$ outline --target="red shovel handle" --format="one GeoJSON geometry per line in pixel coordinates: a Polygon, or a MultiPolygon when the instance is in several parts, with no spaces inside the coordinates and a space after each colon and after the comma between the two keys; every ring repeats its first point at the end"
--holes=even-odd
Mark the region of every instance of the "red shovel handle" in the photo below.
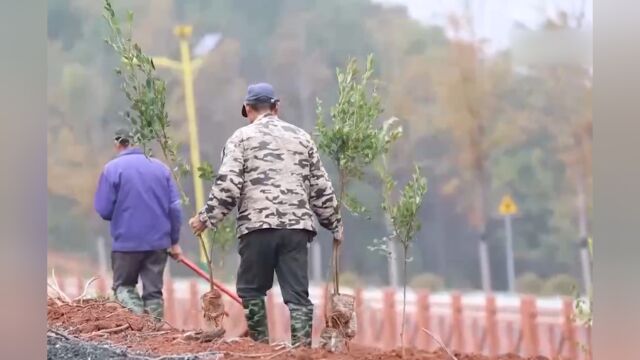
{"type": "MultiPolygon", "coordinates": [[[[193,271],[199,276],[204,279],[211,283],[209,276],[195,264],[183,256],[176,260],[189,268],[193,271]]],[[[240,305],[242,305],[242,301],[237,294],[229,289],[221,283],[213,279],[214,286],[227,295],[240,305]]]]}

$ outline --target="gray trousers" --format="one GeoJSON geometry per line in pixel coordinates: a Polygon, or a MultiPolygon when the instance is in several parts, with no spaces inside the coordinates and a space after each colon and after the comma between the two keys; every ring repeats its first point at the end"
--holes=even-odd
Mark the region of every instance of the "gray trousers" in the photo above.
{"type": "Polygon", "coordinates": [[[168,255],[165,249],[162,250],[134,252],[112,252],[111,256],[113,275],[113,286],[112,288],[115,292],[117,288],[122,286],[131,287],[135,287],[140,277],[143,286],[142,301],[154,300],[163,298],[163,277],[168,255]]]}
{"type": "Polygon", "coordinates": [[[313,240],[314,233],[306,230],[290,229],[260,229],[248,233],[240,237],[239,241],[238,250],[241,259],[237,275],[237,290],[239,297],[244,300],[262,298],[273,285],[274,270],[278,279],[284,303],[305,306],[312,305],[308,291],[309,284],[308,275],[308,243],[313,240]]]}

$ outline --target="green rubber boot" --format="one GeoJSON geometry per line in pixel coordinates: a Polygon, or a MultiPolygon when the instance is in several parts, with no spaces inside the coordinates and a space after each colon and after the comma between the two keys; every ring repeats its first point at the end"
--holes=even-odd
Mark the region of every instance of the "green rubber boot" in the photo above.
{"type": "Polygon", "coordinates": [[[249,337],[256,342],[269,343],[269,338],[267,316],[266,306],[264,298],[258,298],[256,299],[243,299],[243,306],[249,332],[249,337]]]}
{"type": "Polygon", "coordinates": [[[155,299],[153,300],[149,300],[144,302],[144,311],[148,314],[153,317],[156,322],[161,322],[164,318],[164,303],[163,299],[155,299]]]}
{"type": "Polygon", "coordinates": [[[313,305],[309,306],[305,306],[290,304],[288,306],[290,314],[291,344],[292,346],[311,347],[312,337],[313,313],[313,305]]]}
{"type": "Polygon", "coordinates": [[[138,293],[136,287],[121,286],[116,289],[115,293],[115,297],[118,302],[131,311],[136,314],[140,315],[144,313],[143,302],[138,293]]]}

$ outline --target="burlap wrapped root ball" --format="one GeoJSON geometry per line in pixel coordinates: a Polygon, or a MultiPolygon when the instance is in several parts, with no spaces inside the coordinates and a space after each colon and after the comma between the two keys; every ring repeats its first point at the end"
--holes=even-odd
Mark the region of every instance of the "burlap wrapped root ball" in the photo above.
{"type": "Polygon", "coordinates": [[[333,294],[330,299],[329,313],[327,326],[323,330],[320,337],[320,347],[332,352],[342,352],[348,349],[348,343],[355,337],[357,328],[357,322],[355,310],[355,297],[351,295],[339,294],[333,294]]]}

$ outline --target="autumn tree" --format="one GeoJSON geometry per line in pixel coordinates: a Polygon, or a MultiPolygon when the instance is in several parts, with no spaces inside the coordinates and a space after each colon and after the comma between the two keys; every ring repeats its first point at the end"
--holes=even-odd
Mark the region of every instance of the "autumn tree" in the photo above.
{"type": "Polygon", "coordinates": [[[470,225],[477,233],[482,286],[486,292],[492,289],[490,274],[486,227],[490,214],[490,195],[489,191],[491,182],[488,160],[491,153],[503,138],[493,129],[497,103],[496,93],[502,84],[505,70],[498,67],[490,70],[485,66],[479,66],[483,56],[482,47],[477,43],[453,38],[450,50],[439,76],[436,81],[438,99],[442,114],[438,120],[441,129],[448,133],[455,145],[455,163],[459,172],[457,177],[451,179],[448,186],[452,186],[469,195],[469,203],[465,203],[470,225]]]}

